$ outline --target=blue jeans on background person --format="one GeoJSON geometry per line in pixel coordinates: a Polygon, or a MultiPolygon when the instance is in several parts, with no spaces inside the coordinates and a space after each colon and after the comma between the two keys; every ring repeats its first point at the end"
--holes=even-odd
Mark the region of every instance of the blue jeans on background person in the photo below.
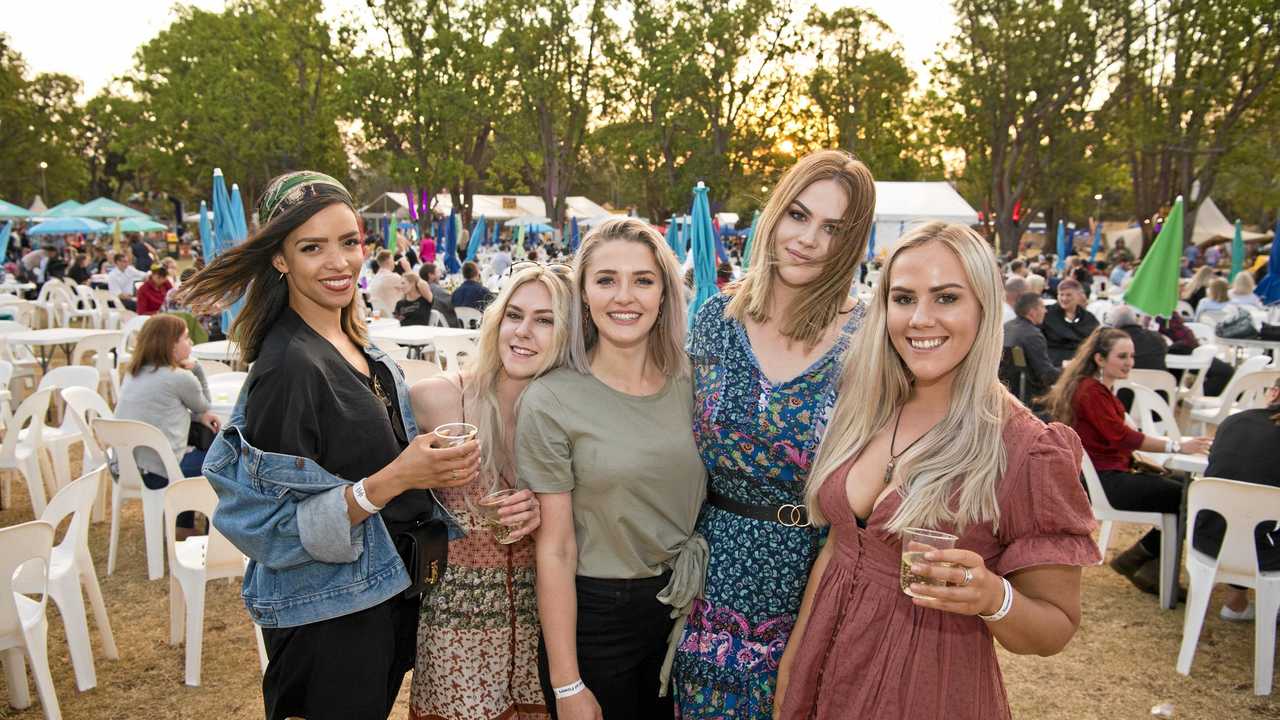
{"type": "MultiPolygon", "coordinates": [[[[202,467],[206,451],[198,448],[193,448],[180,459],[179,466],[184,478],[198,477],[202,475],[202,467]]],[[[143,471],[142,480],[146,488],[156,490],[165,488],[169,484],[168,479],[161,475],[143,471]]],[[[195,512],[187,511],[179,514],[175,525],[180,528],[194,528],[195,512]]]]}

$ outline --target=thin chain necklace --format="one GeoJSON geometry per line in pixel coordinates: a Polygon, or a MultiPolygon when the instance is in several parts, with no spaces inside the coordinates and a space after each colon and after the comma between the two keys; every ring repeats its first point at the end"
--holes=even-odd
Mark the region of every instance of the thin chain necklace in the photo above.
{"type": "Polygon", "coordinates": [[[891,482],[893,473],[897,460],[928,434],[928,430],[912,442],[900,452],[895,454],[892,449],[896,443],[896,436],[900,425],[903,408],[900,406],[891,437],[890,452],[890,458],[886,466],[884,476],[884,484],[887,485],[891,482]]]}

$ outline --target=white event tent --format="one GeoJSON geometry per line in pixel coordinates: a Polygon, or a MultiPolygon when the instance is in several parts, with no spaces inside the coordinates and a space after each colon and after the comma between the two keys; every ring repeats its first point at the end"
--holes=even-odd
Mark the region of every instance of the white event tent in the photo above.
{"type": "MultiPolygon", "coordinates": [[[[545,204],[541,197],[530,195],[477,195],[473,196],[473,217],[482,217],[490,221],[502,221],[525,216],[547,216],[545,204]]],[[[359,210],[365,217],[378,218],[389,213],[401,219],[410,217],[406,193],[386,192],[359,210]]],[[[585,196],[569,196],[567,200],[569,218],[587,219],[609,214],[607,210],[585,196]]],[[[442,193],[435,196],[432,207],[433,212],[440,215],[448,215],[452,208],[452,200],[449,194],[442,193]]]]}
{"type": "Polygon", "coordinates": [[[980,222],[976,211],[946,182],[910,182],[876,181],[875,234],[877,251],[888,248],[902,235],[917,225],[934,220],[974,226],[980,222]]]}

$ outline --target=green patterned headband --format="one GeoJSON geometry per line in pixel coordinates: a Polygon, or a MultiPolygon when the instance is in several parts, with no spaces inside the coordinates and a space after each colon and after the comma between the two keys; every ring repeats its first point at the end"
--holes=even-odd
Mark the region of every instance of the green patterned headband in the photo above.
{"type": "Polygon", "coordinates": [[[264,193],[258,209],[258,217],[260,225],[265,225],[286,209],[316,195],[318,188],[326,186],[337,190],[348,204],[353,204],[348,191],[339,181],[325,174],[312,171],[298,171],[282,175],[273,180],[264,193]]]}

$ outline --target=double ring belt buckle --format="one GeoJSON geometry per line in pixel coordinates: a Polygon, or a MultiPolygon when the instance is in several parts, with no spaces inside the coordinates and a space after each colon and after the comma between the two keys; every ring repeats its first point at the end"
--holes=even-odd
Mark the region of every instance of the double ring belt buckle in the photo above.
{"type": "Polygon", "coordinates": [[[809,515],[806,506],[802,504],[784,504],[780,505],[776,513],[776,519],[778,523],[786,527],[810,527],[809,515]]]}

